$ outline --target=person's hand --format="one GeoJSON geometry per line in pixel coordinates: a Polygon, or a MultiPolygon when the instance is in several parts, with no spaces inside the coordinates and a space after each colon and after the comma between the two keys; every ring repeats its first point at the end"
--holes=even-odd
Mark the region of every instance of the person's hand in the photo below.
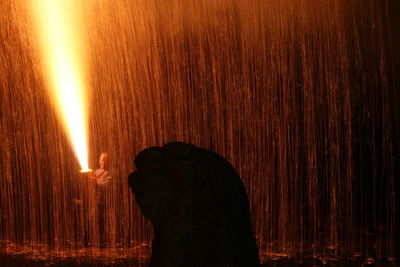
{"type": "Polygon", "coordinates": [[[102,186],[106,185],[109,182],[111,178],[111,176],[108,171],[106,171],[103,169],[97,169],[94,173],[94,178],[96,181],[97,185],[102,186]]]}

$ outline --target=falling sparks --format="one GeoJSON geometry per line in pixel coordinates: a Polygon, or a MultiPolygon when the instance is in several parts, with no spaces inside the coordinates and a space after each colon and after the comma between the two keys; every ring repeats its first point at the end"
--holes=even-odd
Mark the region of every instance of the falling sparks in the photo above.
{"type": "Polygon", "coordinates": [[[398,181],[400,148],[397,121],[399,75],[398,68],[399,56],[395,46],[400,37],[394,27],[399,19],[394,1],[367,0],[291,1],[200,0],[196,1],[112,0],[53,0],[45,4],[39,0],[26,0],[29,10],[18,1],[0,1],[0,123],[0,164],[2,171],[0,178],[0,247],[6,247],[6,253],[24,253],[37,260],[56,264],[53,252],[70,264],[79,263],[91,255],[119,262],[121,255],[148,256],[152,248],[143,246],[152,240],[151,225],[144,220],[126,183],[126,175],[132,171],[132,159],[141,149],[174,140],[189,142],[226,156],[240,173],[248,191],[254,226],[262,258],[271,261],[282,259],[277,265],[301,262],[312,265],[348,265],[332,261],[343,256],[365,266],[373,256],[374,264],[395,265],[399,260],[399,242],[398,181]],[[43,59],[50,88],[55,87],[52,39],[46,36],[50,30],[60,32],[58,50],[73,47],[64,54],[78,85],[85,85],[85,63],[90,62],[90,87],[91,151],[107,151],[116,158],[111,168],[115,178],[104,192],[98,192],[91,176],[74,171],[75,162],[69,162],[70,156],[62,157],[65,149],[47,102],[41,99],[42,80],[37,79],[36,54],[26,36],[31,35],[31,25],[37,26],[43,59]],[[57,23],[50,21],[48,14],[71,24],[59,31],[57,23]],[[31,11],[33,2],[37,17],[35,25],[31,23],[32,16],[26,17],[26,10],[31,11]],[[86,42],[90,44],[90,58],[84,51],[86,42]],[[98,206],[98,198],[104,196],[104,206],[98,206]],[[90,28],[90,35],[77,31],[90,28]],[[98,216],[103,209],[107,216],[98,216]],[[85,18],[85,23],[79,23],[79,18],[85,18]]]}
{"type": "Polygon", "coordinates": [[[43,60],[46,76],[48,77],[49,89],[50,94],[55,103],[58,114],[63,124],[79,162],[83,173],[89,171],[88,164],[87,137],[87,108],[85,102],[87,98],[85,93],[86,89],[84,58],[84,53],[85,49],[83,39],[82,26],[83,22],[80,10],[79,0],[33,0],[33,9],[37,30],[40,40],[40,49],[43,60]]]}

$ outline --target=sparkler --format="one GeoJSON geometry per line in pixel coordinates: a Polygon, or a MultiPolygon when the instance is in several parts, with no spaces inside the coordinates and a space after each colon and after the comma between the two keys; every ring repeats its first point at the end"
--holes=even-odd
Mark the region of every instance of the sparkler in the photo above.
{"type": "Polygon", "coordinates": [[[48,78],[50,96],[54,101],[57,113],[64,127],[82,169],[81,172],[89,172],[88,161],[87,138],[87,107],[85,102],[86,96],[86,81],[85,50],[82,30],[83,20],[80,8],[82,1],[76,0],[32,0],[32,4],[36,27],[40,42],[40,49],[46,74],[48,78]]]}

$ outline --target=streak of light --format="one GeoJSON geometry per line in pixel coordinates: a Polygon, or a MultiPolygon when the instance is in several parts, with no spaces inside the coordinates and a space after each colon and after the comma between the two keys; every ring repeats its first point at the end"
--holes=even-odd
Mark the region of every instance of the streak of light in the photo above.
{"type": "Polygon", "coordinates": [[[54,102],[58,115],[61,120],[68,137],[82,169],[83,170],[89,170],[88,165],[87,132],[87,109],[86,82],[85,51],[82,28],[84,24],[80,8],[81,1],[77,0],[33,0],[32,5],[38,36],[40,40],[39,44],[46,77],[48,81],[50,95],[54,102]]]}

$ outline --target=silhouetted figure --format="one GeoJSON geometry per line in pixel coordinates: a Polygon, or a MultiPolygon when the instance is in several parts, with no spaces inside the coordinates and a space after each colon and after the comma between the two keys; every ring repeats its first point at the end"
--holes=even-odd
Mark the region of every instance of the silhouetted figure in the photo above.
{"type": "Polygon", "coordinates": [[[189,144],[175,142],[166,144],[163,148],[154,147],[141,151],[134,162],[138,170],[129,176],[129,184],[132,190],[144,216],[152,221],[154,229],[154,237],[152,245],[151,267],[190,267],[194,266],[205,267],[248,267],[259,266],[258,251],[252,229],[248,202],[246,192],[240,177],[231,165],[222,157],[213,152],[202,149],[189,144]]]}

